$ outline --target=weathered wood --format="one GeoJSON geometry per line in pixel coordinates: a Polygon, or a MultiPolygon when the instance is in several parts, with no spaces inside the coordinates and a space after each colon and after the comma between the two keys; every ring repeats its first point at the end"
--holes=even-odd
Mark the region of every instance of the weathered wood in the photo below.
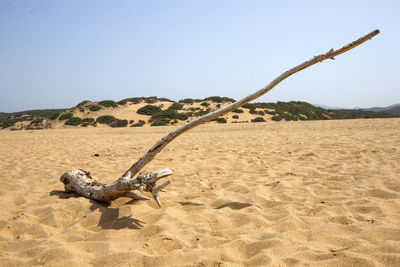
{"type": "Polygon", "coordinates": [[[140,174],[136,177],[132,178],[168,144],[177,137],[187,131],[199,125],[223,115],[257,98],[266,93],[282,81],[297,72],[327,59],[331,59],[361,44],[380,33],[378,29],[353,42],[348,44],[337,50],[332,49],[325,53],[312,58],[283,73],[267,85],[256,92],[242,99],[223,108],[193,120],[179,127],[157,142],[154,146],[126,171],[124,175],[115,182],[110,184],[104,185],[98,182],[91,177],[89,172],[82,170],[73,170],[65,173],[61,176],[60,180],[64,183],[66,191],[73,191],[85,197],[102,202],[109,203],[113,200],[120,197],[129,197],[133,199],[149,199],[129,191],[135,190],[151,192],[153,197],[160,207],[161,203],[158,194],[160,190],[169,184],[172,180],[168,180],[160,185],[156,185],[157,180],[161,178],[172,174],[172,170],[166,169],[148,173],[144,175],[140,174]]]}

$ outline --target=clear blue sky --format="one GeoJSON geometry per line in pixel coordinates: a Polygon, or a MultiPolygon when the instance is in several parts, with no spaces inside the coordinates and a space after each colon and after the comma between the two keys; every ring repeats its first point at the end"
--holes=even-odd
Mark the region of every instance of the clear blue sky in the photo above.
{"type": "Polygon", "coordinates": [[[185,0],[179,1],[36,1],[0,0],[0,111],[7,112],[31,109],[72,107],[82,100],[120,99],[138,96],[158,96],[177,100],[185,98],[202,98],[214,95],[227,96],[239,99],[259,89],[286,70],[316,55],[342,46],[375,29],[381,29],[381,34],[359,47],[330,61],[316,65],[289,78],[257,101],[269,102],[298,100],[318,104],[347,108],[360,107],[383,106],[400,103],[400,1],[305,1],[234,1],[230,0],[196,1],[185,0]]]}

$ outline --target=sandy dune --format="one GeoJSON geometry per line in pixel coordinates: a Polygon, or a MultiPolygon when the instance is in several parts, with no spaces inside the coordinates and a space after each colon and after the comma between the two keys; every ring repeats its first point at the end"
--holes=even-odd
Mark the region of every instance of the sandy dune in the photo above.
{"type": "Polygon", "coordinates": [[[28,266],[37,265],[60,266],[321,266],[400,266],[400,119],[363,120],[290,122],[246,124],[204,125],[181,136],[173,142],[147,166],[146,171],[169,167],[174,171],[173,182],[161,196],[163,207],[159,209],[154,201],[131,201],[126,198],[119,199],[107,207],[84,198],[64,193],[58,176],[70,169],[81,168],[91,171],[93,176],[103,182],[110,182],[116,179],[154,143],[173,127],[64,129],[36,131],[0,131],[0,206],[0,266],[28,266]]]}

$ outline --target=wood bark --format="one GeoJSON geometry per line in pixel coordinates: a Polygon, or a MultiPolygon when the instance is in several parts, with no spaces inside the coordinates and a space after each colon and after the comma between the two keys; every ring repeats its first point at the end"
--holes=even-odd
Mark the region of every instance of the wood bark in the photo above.
{"type": "Polygon", "coordinates": [[[332,49],[325,53],[314,57],[284,72],[267,85],[256,92],[247,96],[244,98],[225,107],[193,120],[177,128],[161,139],[152,147],[115,182],[111,184],[104,185],[98,182],[91,177],[89,172],[82,170],[74,170],[66,172],[61,176],[60,180],[64,183],[66,191],[75,192],[85,197],[99,201],[109,203],[113,200],[119,197],[129,197],[133,199],[149,199],[130,191],[138,189],[142,192],[145,191],[151,192],[153,197],[161,207],[158,191],[169,184],[172,180],[168,180],[160,185],[156,185],[157,180],[161,178],[172,174],[172,170],[166,169],[148,173],[144,175],[140,174],[134,178],[133,177],[149,162],[168,144],[177,137],[187,131],[199,125],[223,115],[257,98],[266,93],[282,81],[297,72],[327,59],[334,59],[334,57],[346,52],[370,39],[379,33],[379,30],[375,30],[370,33],[336,50],[332,49]]]}

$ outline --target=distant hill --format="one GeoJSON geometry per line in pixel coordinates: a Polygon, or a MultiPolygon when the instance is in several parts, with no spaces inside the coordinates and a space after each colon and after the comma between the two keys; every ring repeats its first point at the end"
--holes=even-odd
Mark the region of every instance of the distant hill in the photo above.
{"type": "Polygon", "coordinates": [[[400,115],[400,104],[399,104],[397,105],[396,105],[389,109],[384,110],[385,114],[386,113],[397,115],[400,115]]]}
{"type": "Polygon", "coordinates": [[[398,111],[400,104],[395,104],[390,106],[384,107],[376,107],[363,109],[363,110],[377,112],[384,112],[392,114],[399,114],[398,111]]]}
{"type": "MultiPolygon", "coordinates": [[[[184,99],[177,102],[164,98],[154,97],[139,97],[127,98],[120,101],[106,100],[95,102],[87,100],[83,101],[74,107],[67,109],[32,110],[12,113],[0,113],[0,129],[18,130],[27,129],[27,130],[57,128],[80,127],[132,127],[174,125],[181,125],[190,120],[221,108],[235,102],[233,98],[214,96],[201,99],[184,99]]],[[[396,105],[384,112],[375,112],[371,110],[353,109],[327,109],[304,102],[292,101],[290,102],[264,103],[249,103],[215,120],[210,123],[241,123],[275,121],[322,120],[368,118],[385,118],[400,117],[400,105],[396,105]]]]}

